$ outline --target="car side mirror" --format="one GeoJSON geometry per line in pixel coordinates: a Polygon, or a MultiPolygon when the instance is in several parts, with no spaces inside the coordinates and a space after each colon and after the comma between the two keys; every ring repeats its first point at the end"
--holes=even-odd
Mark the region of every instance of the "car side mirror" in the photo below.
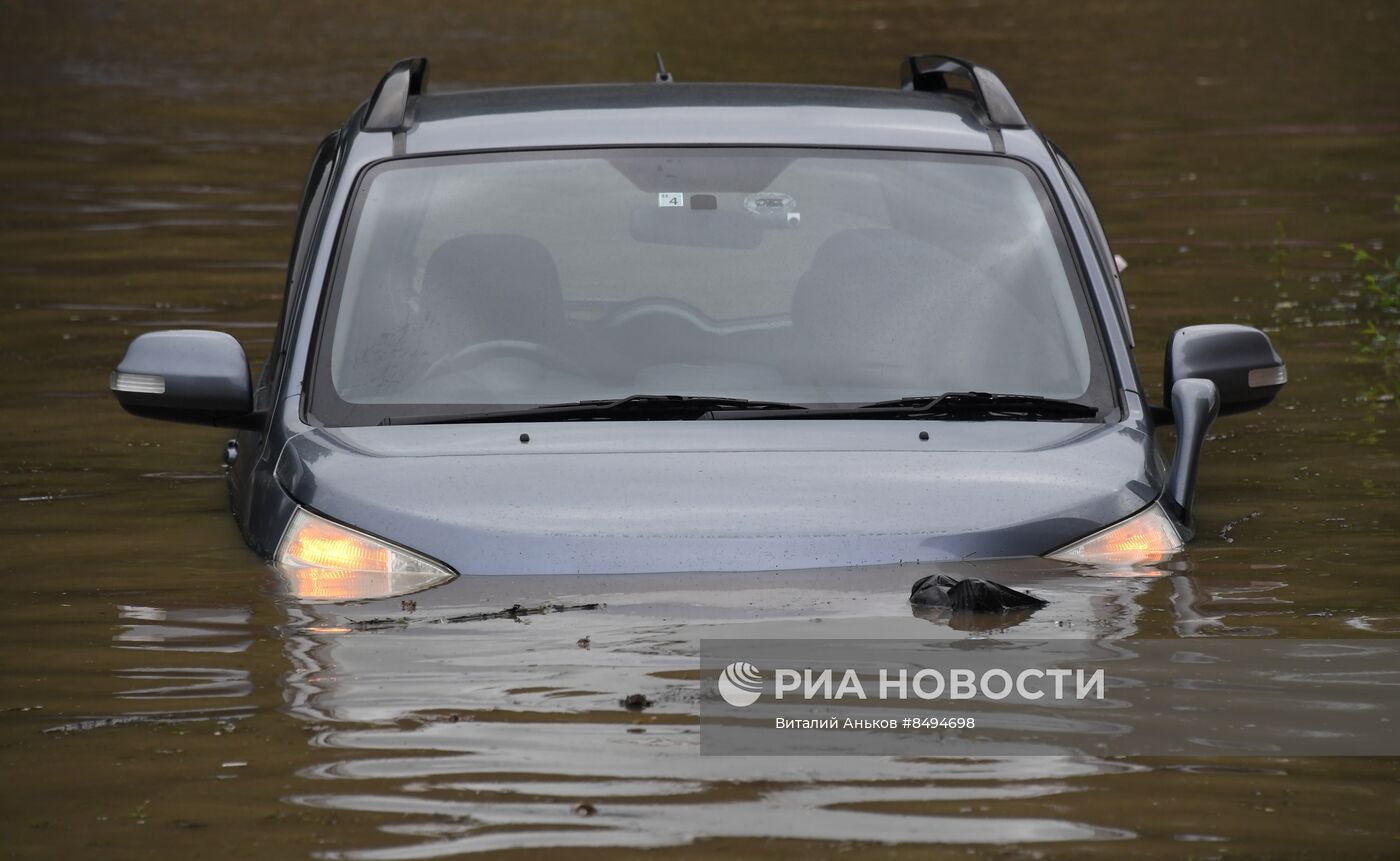
{"type": "Polygon", "coordinates": [[[231,427],[255,428],[260,425],[260,416],[254,415],[249,367],[244,351],[238,341],[228,333],[203,330],[173,330],[143,334],[134,339],[110,379],[110,388],[123,408],[137,416],[189,423],[231,427]]]}
{"type": "Polygon", "coordinates": [[[1261,408],[1272,402],[1287,381],[1287,369],[1266,334],[1252,327],[1232,324],[1209,324],[1185,327],[1174,332],[1167,345],[1164,367],[1164,392],[1171,394],[1177,381],[1196,378],[1209,380],[1215,384],[1219,395],[1219,414],[1223,416],[1261,408]]]}

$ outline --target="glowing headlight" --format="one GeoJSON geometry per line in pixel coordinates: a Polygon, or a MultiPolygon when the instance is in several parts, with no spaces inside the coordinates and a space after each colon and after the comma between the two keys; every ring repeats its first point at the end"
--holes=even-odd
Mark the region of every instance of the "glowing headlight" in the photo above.
{"type": "Polygon", "coordinates": [[[307,602],[337,602],[383,598],[419,591],[451,579],[457,575],[444,567],[408,550],[330,521],[299,508],[291,519],[280,543],[275,561],[293,597],[307,602]]]}
{"type": "Polygon", "coordinates": [[[1086,538],[1047,554],[1053,558],[1074,562],[1098,564],[1144,564],[1162,561],[1184,549],[1184,543],[1174,524],[1157,503],[1139,513],[1086,538]]]}

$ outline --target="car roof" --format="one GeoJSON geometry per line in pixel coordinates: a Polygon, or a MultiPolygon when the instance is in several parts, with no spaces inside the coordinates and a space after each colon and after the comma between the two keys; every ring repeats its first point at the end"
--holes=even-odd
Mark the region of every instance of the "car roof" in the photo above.
{"type": "Polygon", "coordinates": [[[996,140],[970,99],[960,95],[892,89],[774,84],[660,83],[524,87],[423,94],[414,100],[411,124],[401,131],[404,155],[473,150],[645,145],[772,145],[893,148],[994,152],[996,140]]]}

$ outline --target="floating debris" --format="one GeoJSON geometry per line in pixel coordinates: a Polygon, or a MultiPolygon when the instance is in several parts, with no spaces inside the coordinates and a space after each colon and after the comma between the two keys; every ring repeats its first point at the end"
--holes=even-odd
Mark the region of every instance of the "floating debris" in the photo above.
{"type": "Polygon", "coordinates": [[[956,613],[994,613],[1018,610],[1031,610],[1046,606],[1047,601],[991,581],[978,578],[958,580],[943,574],[933,574],[916,581],[911,589],[910,602],[916,606],[946,608],[956,613]]]}
{"type": "Polygon", "coordinates": [[[619,704],[625,708],[632,711],[641,711],[654,705],[653,701],[647,699],[644,694],[634,693],[619,701],[619,704]]]}
{"type": "MultiPolygon", "coordinates": [[[[502,619],[519,619],[527,616],[569,611],[596,610],[607,605],[596,603],[569,605],[547,603],[531,607],[516,604],[509,608],[496,611],[487,611],[461,615],[414,620],[412,624],[451,624],[502,619]]],[[[407,627],[412,623],[406,618],[375,618],[348,622],[350,628],[357,631],[368,631],[407,627]]],[[[402,608],[409,613],[416,609],[416,602],[403,602],[412,605],[412,609],[406,607],[402,608]]]]}
{"type": "Polygon", "coordinates": [[[43,733],[67,733],[82,732],[129,725],[156,725],[186,723],[200,721],[219,720],[221,727],[226,726],[230,732],[234,726],[227,721],[250,717],[250,713],[230,716],[222,715],[195,715],[174,713],[162,714],[136,714],[83,719],[43,729],[43,733]]]}
{"type": "Polygon", "coordinates": [[[1261,516],[1262,512],[1258,511],[1253,511],[1247,515],[1227,522],[1221,529],[1218,536],[1227,543],[1234,543],[1234,539],[1230,534],[1233,529],[1242,524],[1255,519],[1261,516]]]}

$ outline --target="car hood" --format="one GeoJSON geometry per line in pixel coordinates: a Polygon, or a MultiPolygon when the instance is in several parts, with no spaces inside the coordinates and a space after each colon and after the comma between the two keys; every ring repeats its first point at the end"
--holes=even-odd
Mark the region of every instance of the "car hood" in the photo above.
{"type": "Polygon", "coordinates": [[[443,561],[462,574],[642,573],[812,568],[1043,554],[1138,511],[1158,494],[1161,472],[1149,434],[1129,423],[846,421],[602,422],[318,428],[291,439],[278,460],[277,480],[296,501],[315,511],[443,561]]]}

